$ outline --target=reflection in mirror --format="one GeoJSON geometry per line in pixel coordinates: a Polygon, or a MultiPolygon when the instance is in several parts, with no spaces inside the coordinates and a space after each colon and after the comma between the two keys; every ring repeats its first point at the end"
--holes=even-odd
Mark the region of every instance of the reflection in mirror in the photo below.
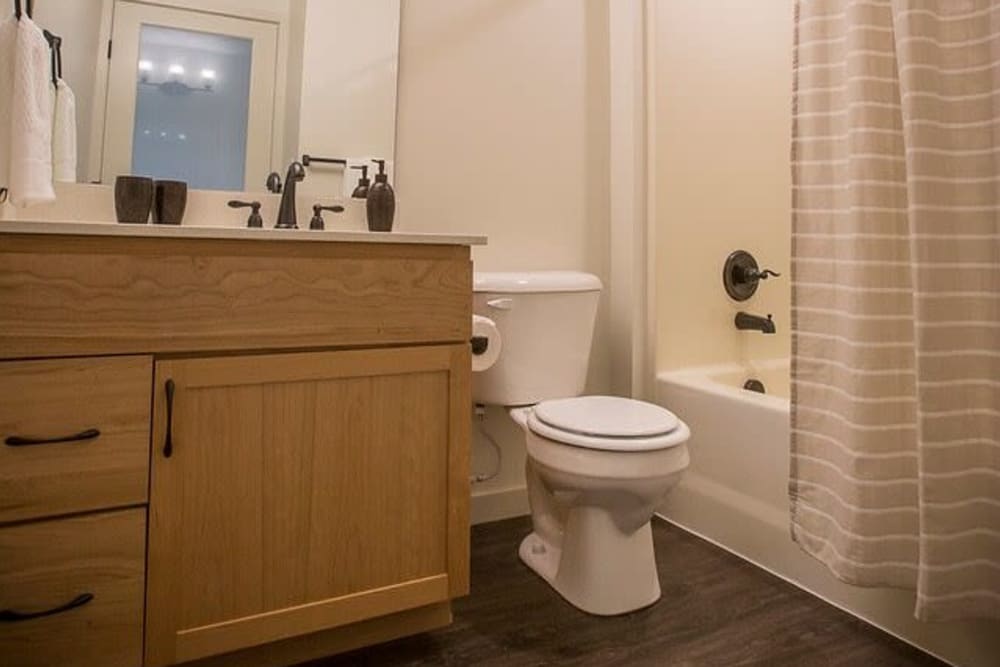
{"type": "Polygon", "coordinates": [[[140,31],[131,159],[131,171],[157,178],[184,180],[193,188],[243,190],[246,153],[252,46],[252,40],[232,36],[182,30],[153,25],[142,25],[140,31]]]}
{"type": "MultiPolygon", "coordinates": [[[[128,173],[187,181],[192,188],[263,191],[269,172],[284,174],[289,162],[305,154],[346,159],[347,166],[369,164],[372,157],[393,161],[400,1],[394,0],[61,0],[36,3],[35,20],[63,37],[64,78],[77,95],[78,181],[112,183],[117,175],[128,173]]],[[[359,173],[339,165],[314,164],[299,191],[326,196],[350,196],[359,173]]]]}

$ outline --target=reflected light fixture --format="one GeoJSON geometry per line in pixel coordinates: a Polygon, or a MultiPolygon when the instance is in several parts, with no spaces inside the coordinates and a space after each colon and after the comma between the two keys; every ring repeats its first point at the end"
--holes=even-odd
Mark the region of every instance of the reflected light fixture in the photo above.
{"type": "Polygon", "coordinates": [[[169,79],[162,81],[150,81],[150,74],[155,68],[154,63],[146,58],[138,61],[139,77],[139,83],[156,87],[162,92],[169,95],[184,95],[194,92],[212,92],[216,78],[216,73],[214,69],[205,68],[200,70],[201,80],[201,86],[191,86],[181,79],[186,71],[185,67],[178,63],[171,63],[167,68],[169,79]]]}
{"type": "Polygon", "coordinates": [[[140,80],[143,82],[148,82],[149,77],[149,73],[154,69],[153,64],[150,60],[138,60],[138,69],[140,73],[140,80]]]}
{"type": "Polygon", "coordinates": [[[216,79],[216,74],[215,70],[206,68],[201,70],[201,76],[203,88],[210,91],[213,87],[216,79]]]}

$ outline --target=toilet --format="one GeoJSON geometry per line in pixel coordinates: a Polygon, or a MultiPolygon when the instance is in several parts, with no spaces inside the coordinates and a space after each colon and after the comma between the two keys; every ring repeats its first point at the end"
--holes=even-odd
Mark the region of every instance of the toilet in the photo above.
{"type": "Polygon", "coordinates": [[[650,523],[654,511],[688,466],[689,428],[667,409],[645,402],[612,396],[583,396],[601,284],[596,276],[580,272],[542,271],[511,273],[477,273],[474,278],[474,312],[494,321],[502,339],[501,355],[490,368],[473,374],[473,400],[477,403],[507,406],[511,418],[525,431],[527,455],[526,481],[534,530],[520,543],[519,558],[575,607],[595,615],[619,615],[654,604],[661,596],[650,523]]]}

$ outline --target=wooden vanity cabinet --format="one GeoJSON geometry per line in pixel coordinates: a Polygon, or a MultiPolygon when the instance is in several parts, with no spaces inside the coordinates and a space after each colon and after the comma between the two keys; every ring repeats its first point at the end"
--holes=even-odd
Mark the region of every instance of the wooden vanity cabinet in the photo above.
{"type": "Polygon", "coordinates": [[[67,236],[0,233],[0,664],[8,666],[155,667],[192,661],[200,665],[284,665],[449,624],[451,599],[468,593],[471,276],[470,248],[454,245],[67,236]],[[21,446],[16,438],[50,439],[69,434],[69,441],[21,446]]]}

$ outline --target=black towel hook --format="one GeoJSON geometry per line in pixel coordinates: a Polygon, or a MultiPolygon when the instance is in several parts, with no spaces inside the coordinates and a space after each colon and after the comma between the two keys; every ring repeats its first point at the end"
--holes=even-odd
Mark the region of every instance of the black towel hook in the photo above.
{"type": "MultiPolygon", "coordinates": [[[[17,19],[20,19],[22,15],[22,6],[20,0],[15,0],[15,15],[17,19]]],[[[32,0],[26,0],[25,5],[26,12],[28,17],[31,18],[33,13],[33,6],[32,0]]]]}
{"type": "Polygon", "coordinates": [[[51,76],[52,82],[55,87],[58,87],[58,79],[61,75],[61,38],[47,30],[43,30],[43,34],[50,48],[51,76]]]}

